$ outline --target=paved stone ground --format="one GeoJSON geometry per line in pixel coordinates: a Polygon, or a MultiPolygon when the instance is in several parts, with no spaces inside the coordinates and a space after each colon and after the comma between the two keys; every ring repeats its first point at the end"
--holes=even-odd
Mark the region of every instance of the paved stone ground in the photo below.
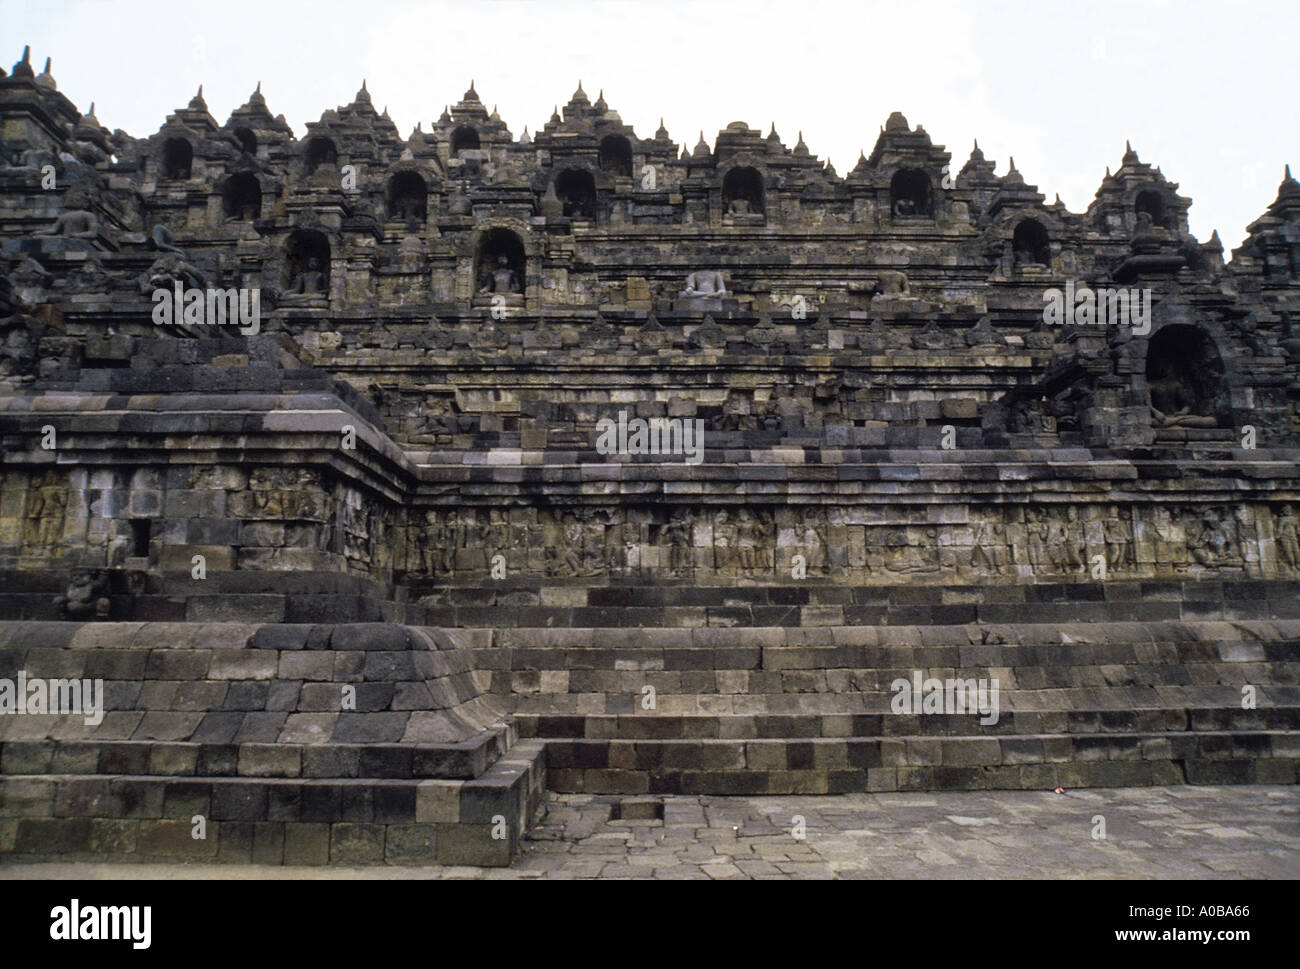
{"type": "Polygon", "coordinates": [[[1082,790],[1061,795],[1045,792],[973,792],[760,797],[665,797],[662,820],[608,820],[618,796],[550,795],[549,813],[512,869],[450,867],[361,869],[207,865],[70,864],[0,864],[0,878],[398,878],[577,879],[602,878],[709,879],[944,878],[1300,878],[1300,788],[1278,786],[1172,787],[1082,790]],[[1105,840],[1093,839],[1096,815],[1105,818],[1105,840]],[[804,839],[793,836],[796,815],[805,819],[804,839]]]}

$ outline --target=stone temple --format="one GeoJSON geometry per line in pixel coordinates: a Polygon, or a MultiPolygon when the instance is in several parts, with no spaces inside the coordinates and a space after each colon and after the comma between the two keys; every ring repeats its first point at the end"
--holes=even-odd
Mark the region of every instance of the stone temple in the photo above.
{"type": "Polygon", "coordinates": [[[0,439],[0,691],[0,849],[20,858],[191,858],[268,863],[509,864],[552,790],[638,796],[1295,782],[1300,746],[1300,186],[1289,174],[1232,257],[1188,232],[1189,198],[1129,146],[1080,214],[973,150],[963,162],[897,112],[844,177],[798,142],[736,122],[688,150],[659,130],[640,134],[581,88],[537,130],[515,135],[474,89],[405,139],[365,89],[296,136],[259,91],[221,123],[198,93],[145,138],[105,129],[24,57],[0,81],[0,439]],[[900,709],[899,696],[923,678],[995,687],[997,716],[949,704],[965,686],[900,709]],[[100,719],[54,703],[98,679],[104,686],[100,719]],[[35,679],[49,685],[43,714],[29,694],[35,679]]]}

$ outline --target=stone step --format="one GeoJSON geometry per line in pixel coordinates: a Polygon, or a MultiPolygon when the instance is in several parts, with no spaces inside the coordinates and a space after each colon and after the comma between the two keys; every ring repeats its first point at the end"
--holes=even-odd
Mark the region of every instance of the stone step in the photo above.
{"type": "Polygon", "coordinates": [[[0,740],[139,741],[209,744],[445,744],[466,741],[499,724],[506,713],[487,692],[492,674],[475,668],[475,651],[491,642],[489,634],[370,623],[329,624],[0,622],[0,676],[103,680],[105,714],[99,723],[80,715],[0,717],[0,740]]]}
{"type": "MultiPolygon", "coordinates": [[[[853,715],[893,715],[893,695],[841,693],[727,694],[656,694],[654,708],[648,707],[645,693],[632,692],[609,694],[530,694],[518,699],[515,716],[546,714],[570,717],[606,714],[647,717],[748,716],[803,714],[818,716],[853,715]]],[[[1033,693],[1000,694],[998,704],[1002,715],[1012,711],[1047,714],[1079,710],[1131,711],[1136,710],[1182,710],[1194,707],[1238,708],[1241,701],[1240,688],[1186,688],[1162,687],[1157,690],[1115,689],[1044,690],[1033,693]]],[[[1294,687],[1260,687],[1256,694],[1257,703],[1277,707],[1300,707],[1299,690],[1294,687]]]]}
{"type": "Polygon", "coordinates": [[[815,577],[801,584],[782,584],[776,575],[735,585],[637,584],[635,579],[599,584],[492,583],[463,586],[412,583],[411,598],[428,608],[427,623],[460,626],[529,627],[706,628],[940,625],[971,623],[1059,623],[1186,620],[1300,619],[1300,588],[1295,581],[1164,581],[1117,578],[1102,583],[1081,578],[1063,582],[987,581],[979,586],[908,583],[854,586],[823,584],[815,577]]]}
{"type": "Polygon", "coordinates": [[[101,774],[147,776],[326,778],[417,778],[472,779],[480,776],[514,745],[517,734],[512,724],[504,724],[454,744],[304,744],[278,743],[214,744],[117,741],[11,741],[0,743],[0,774],[101,774]]]}
{"type": "Polygon", "coordinates": [[[552,740],[547,742],[548,782],[551,791],[602,794],[830,794],[860,791],[1009,790],[1190,784],[1295,783],[1300,759],[1300,731],[1239,731],[1227,733],[1111,734],[1088,736],[1027,735],[953,738],[913,737],[833,739],[705,740],[552,740]]]}
{"type": "MultiPolygon", "coordinates": [[[[707,628],[680,629],[605,627],[536,627],[496,629],[490,641],[492,647],[517,649],[592,648],[639,649],[825,647],[896,648],[946,647],[1000,649],[1046,646],[1053,650],[1113,645],[1144,646],[1164,644],[1243,644],[1285,651],[1285,656],[1296,657],[1300,646],[1300,620],[1160,620],[1104,622],[1076,621],[876,625],[837,624],[823,627],[707,628]]],[[[1057,654],[1045,652],[1036,662],[1057,654]]]]}
{"type": "Polygon", "coordinates": [[[0,775],[0,853],[21,856],[24,861],[119,861],[152,862],[187,860],[269,864],[370,864],[507,866],[518,853],[523,835],[545,812],[546,768],[543,740],[523,741],[474,780],[141,776],[7,773],[0,775]],[[206,838],[193,838],[196,816],[206,823],[206,838]]]}
{"type": "Polygon", "coordinates": [[[1091,736],[1138,733],[1149,736],[1189,732],[1300,731],[1300,703],[1285,708],[1263,707],[1252,710],[1227,708],[1120,710],[1078,710],[1043,712],[1000,712],[996,723],[982,724],[974,714],[811,714],[806,712],[749,716],[713,715],[677,716],[656,713],[576,715],[522,714],[516,717],[521,737],[566,740],[656,740],[849,739],[893,737],[965,737],[977,732],[982,735],[1091,736]]]}
{"type": "MultiPolygon", "coordinates": [[[[183,575],[144,573],[146,590],[115,593],[110,618],[120,621],[254,621],[272,623],[382,622],[452,627],[756,628],[1031,622],[1300,619],[1300,599],[1295,581],[1129,580],[1031,583],[1023,577],[976,586],[930,584],[845,586],[819,583],[816,578],[798,586],[752,578],[744,585],[523,584],[507,582],[458,586],[435,586],[416,580],[397,602],[390,588],[363,582],[350,585],[331,580],[312,591],[310,582],[290,582],[269,593],[255,571],[210,571],[201,591],[196,591],[187,567],[183,575]]],[[[54,601],[62,586],[21,580],[0,585],[0,615],[23,620],[55,620],[61,615],[54,601]]],[[[22,577],[22,572],[2,570],[0,577],[22,577]]]]}

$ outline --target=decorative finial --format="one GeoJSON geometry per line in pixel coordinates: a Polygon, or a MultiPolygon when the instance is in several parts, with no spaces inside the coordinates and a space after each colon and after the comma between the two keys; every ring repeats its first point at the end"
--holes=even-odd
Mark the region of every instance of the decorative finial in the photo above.
{"type": "Polygon", "coordinates": [[[1288,162],[1285,166],[1285,174],[1284,176],[1285,180],[1291,180],[1292,176],[1290,167],[1288,162]]]}
{"type": "Polygon", "coordinates": [[[202,99],[203,95],[203,86],[201,83],[198,87],[198,90],[196,96],[198,99],[202,99]]]}
{"type": "Polygon", "coordinates": [[[45,63],[44,68],[42,73],[48,75],[51,73],[51,57],[47,56],[45,63]]]}
{"type": "Polygon", "coordinates": [[[973,140],[973,151],[979,151],[978,141],[977,138],[973,140]]]}
{"type": "Polygon", "coordinates": [[[95,102],[92,101],[90,104],[89,109],[87,113],[88,116],[95,116],[95,102]]]}
{"type": "Polygon", "coordinates": [[[257,83],[254,94],[261,94],[261,84],[260,79],[257,83]]]}
{"type": "Polygon", "coordinates": [[[1014,157],[1010,155],[1009,160],[1009,172],[1016,171],[1016,167],[1014,161],[1014,157]]]}

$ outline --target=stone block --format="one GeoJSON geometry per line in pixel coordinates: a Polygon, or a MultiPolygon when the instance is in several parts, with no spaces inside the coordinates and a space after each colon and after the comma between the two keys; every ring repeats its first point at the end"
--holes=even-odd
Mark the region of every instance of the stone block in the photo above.
{"type": "Polygon", "coordinates": [[[330,824],[330,839],[329,860],[331,864],[348,865],[372,865],[384,863],[385,845],[385,827],[381,824],[341,823],[330,824]]]}
{"type": "Polygon", "coordinates": [[[283,857],[285,865],[319,866],[328,864],[330,859],[331,826],[327,823],[286,823],[284,827],[284,838],[283,857]]]}

